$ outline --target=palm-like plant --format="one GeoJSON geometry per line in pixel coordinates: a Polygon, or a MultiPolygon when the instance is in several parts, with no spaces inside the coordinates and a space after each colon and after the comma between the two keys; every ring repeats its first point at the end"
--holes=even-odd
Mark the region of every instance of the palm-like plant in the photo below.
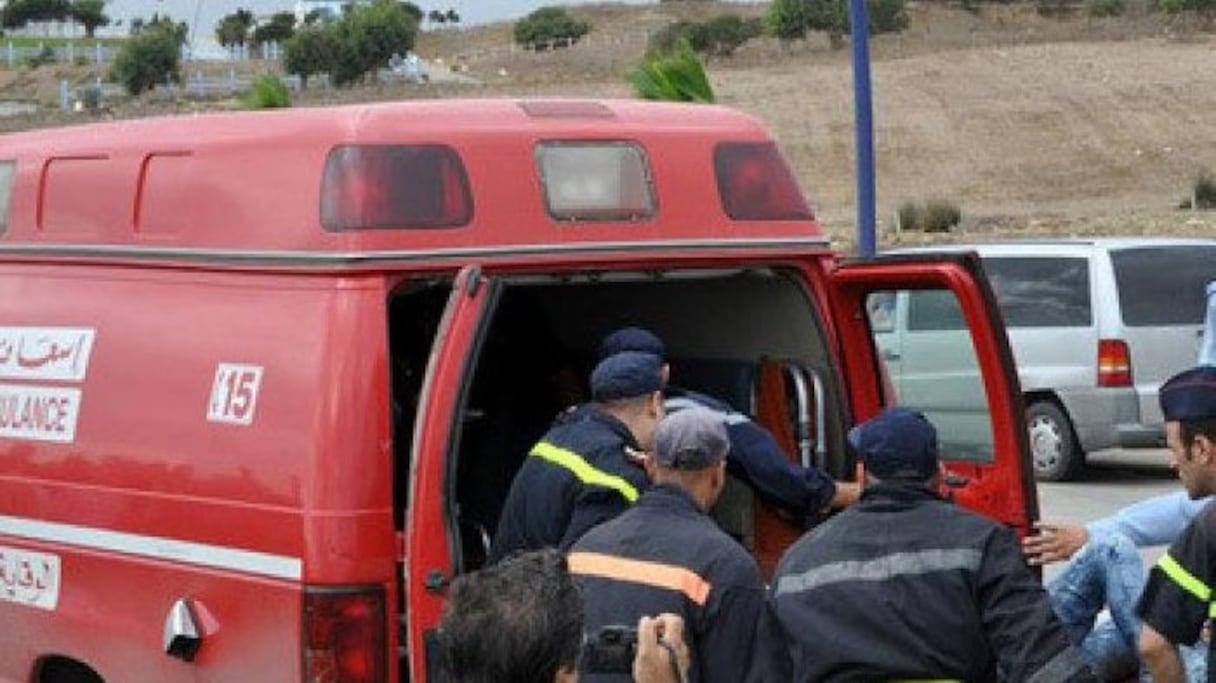
{"type": "Polygon", "coordinates": [[[658,55],[647,59],[627,72],[626,79],[633,85],[636,95],[642,99],[685,102],[714,103],[715,96],[701,61],[686,39],[681,40],[670,53],[658,55]]]}

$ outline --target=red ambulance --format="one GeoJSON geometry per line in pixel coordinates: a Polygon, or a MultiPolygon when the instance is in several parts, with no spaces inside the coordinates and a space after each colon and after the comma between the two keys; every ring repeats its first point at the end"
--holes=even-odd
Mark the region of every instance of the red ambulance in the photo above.
{"type": "MultiPolygon", "coordinates": [[[[895,401],[875,344],[883,301],[901,290],[937,290],[936,303],[967,323],[971,353],[960,354],[954,393],[923,406],[911,390],[898,400],[937,415],[956,500],[1023,531],[1038,516],[1017,381],[1000,317],[977,260],[968,255],[843,262],[821,230],[770,134],[754,118],[725,108],[630,101],[501,100],[423,102],[140,120],[0,136],[0,681],[51,683],[230,681],[353,683],[432,680],[433,634],[452,577],[481,566],[513,473],[558,410],[585,398],[585,379],[601,335],[623,324],[645,325],[666,339],[676,383],[722,397],[772,427],[796,457],[850,480],[856,467],[844,444],[847,428],[895,401]]],[[[718,519],[768,567],[797,533],[742,487],[722,503],[718,519]]],[[[915,376],[916,358],[903,357],[903,380],[915,376]]]]}

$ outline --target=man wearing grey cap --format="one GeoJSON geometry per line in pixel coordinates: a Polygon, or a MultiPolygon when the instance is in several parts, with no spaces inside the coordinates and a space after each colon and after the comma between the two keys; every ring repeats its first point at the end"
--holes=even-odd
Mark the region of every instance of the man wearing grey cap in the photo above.
{"type": "Polygon", "coordinates": [[[651,447],[655,428],[663,414],[661,365],[649,354],[626,352],[603,359],[590,374],[593,403],[561,417],[532,449],[513,480],[491,545],[489,561],[496,562],[515,552],[551,547],[565,550],[592,527],[616,516],[633,504],[650,483],[640,463],[640,455],[651,447]]]}
{"type": "MultiPolygon", "coordinates": [[[[655,485],[628,512],[588,532],[572,549],[567,560],[584,596],[588,634],[592,638],[601,626],[637,623],[639,616],[664,611],[683,617],[685,639],[693,656],[688,680],[738,683],[749,679],[749,668],[762,660],[754,646],[758,622],[765,609],[765,589],[754,559],[707,516],[725,484],[729,441],[721,415],[708,409],[691,408],[665,417],[656,431],[654,455],[646,463],[655,485]]],[[[630,680],[627,675],[602,676],[587,672],[584,681],[630,680]]]]}
{"type": "Polygon", "coordinates": [[[938,494],[939,466],[936,430],[921,413],[904,408],[890,408],[850,431],[849,440],[866,469],[861,501],[808,533],[787,551],[779,564],[772,589],[773,607],[791,655],[792,673],[779,678],[792,681],[951,680],[964,681],[1096,681],[1080,651],[1073,647],[1053,611],[1046,592],[1025,564],[1013,530],[942,500],[938,494]]]}

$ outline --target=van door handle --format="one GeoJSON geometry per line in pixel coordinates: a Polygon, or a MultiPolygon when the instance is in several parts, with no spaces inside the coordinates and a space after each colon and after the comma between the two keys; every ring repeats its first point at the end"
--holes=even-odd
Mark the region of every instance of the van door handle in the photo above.
{"type": "Polygon", "coordinates": [[[901,356],[902,355],[894,351],[888,350],[884,350],[882,354],[883,359],[889,361],[895,361],[900,359],[901,356]]]}
{"type": "Polygon", "coordinates": [[[445,590],[450,581],[441,569],[430,569],[424,581],[424,586],[427,592],[434,594],[442,594],[445,590]]]}

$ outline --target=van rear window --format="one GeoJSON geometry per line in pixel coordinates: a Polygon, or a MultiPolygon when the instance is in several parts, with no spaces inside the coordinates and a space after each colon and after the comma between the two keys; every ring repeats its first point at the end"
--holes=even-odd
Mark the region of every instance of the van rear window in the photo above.
{"type": "Polygon", "coordinates": [[[320,211],[322,224],[329,231],[372,229],[460,227],[469,223],[473,213],[473,202],[465,169],[458,152],[448,146],[435,144],[410,145],[344,145],[333,148],[327,158],[322,181],[320,211]]]}
{"type": "Polygon", "coordinates": [[[1014,258],[988,257],[982,260],[1007,327],[1090,327],[1093,323],[1088,259],[1052,257],[1014,258]]]}
{"type": "Polygon", "coordinates": [[[1205,288],[1207,283],[1216,279],[1216,246],[1172,245],[1166,246],[1112,250],[1111,257],[1120,298],[1123,321],[1128,326],[1185,325],[1202,323],[1206,311],[1205,288]]]}

